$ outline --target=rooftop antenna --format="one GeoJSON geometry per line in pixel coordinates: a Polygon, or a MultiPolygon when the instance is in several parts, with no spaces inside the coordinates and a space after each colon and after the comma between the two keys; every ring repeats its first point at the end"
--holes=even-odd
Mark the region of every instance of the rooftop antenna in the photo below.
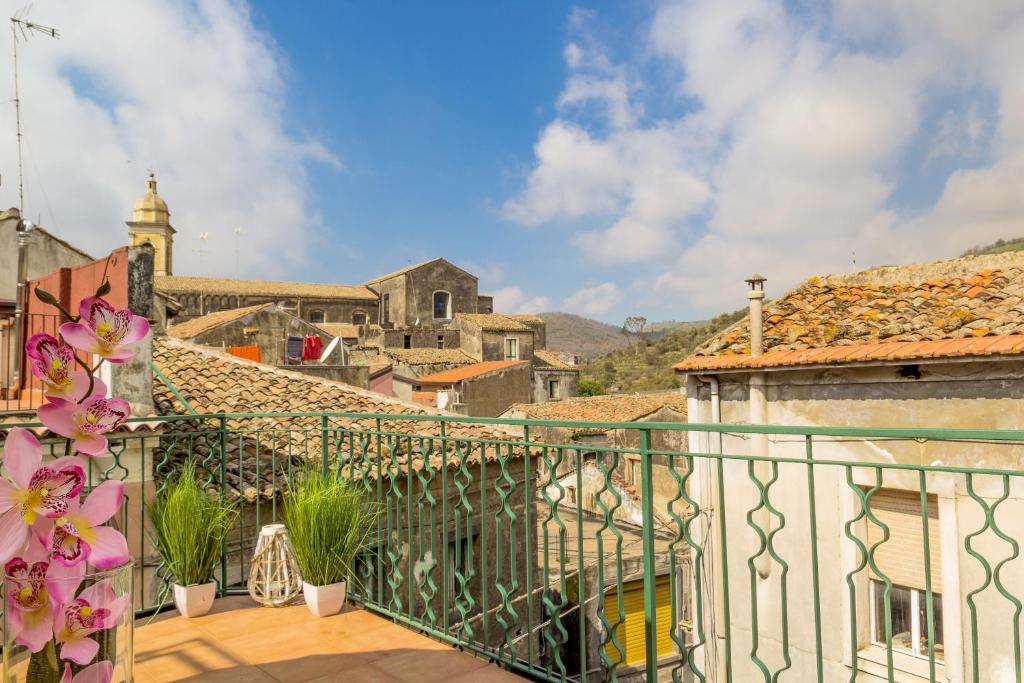
{"type": "Polygon", "coordinates": [[[240,277],[240,267],[239,250],[240,236],[244,234],[244,230],[240,227],[236,227],[234,230],[235,242],[235,262],[236,278],[240,277]]]}
{"type": "Polygon", "coordinates": [[[19,181],[19,212],[24,213],[22,153],[22,135],[20,121],[20,102],[18,82],[17,51],[19,39],[26,42],[35,32],[56,39],[60,38],[58,29],[29,22],[24,19],[33,6],[29,4],[10,17],[12,36],[14,74],[14,100],[16,112],[16,128],[19,181]]]}
{"type": "Polygon", "coordinates": [[[209,236],[209,232],[202,232],[198,237],[200,241],[199,248],[192,250],[198,253],[199,257],[199,271],[205,275],[205,271],[203,267],[203,258],[205,246],[209,236]]]}

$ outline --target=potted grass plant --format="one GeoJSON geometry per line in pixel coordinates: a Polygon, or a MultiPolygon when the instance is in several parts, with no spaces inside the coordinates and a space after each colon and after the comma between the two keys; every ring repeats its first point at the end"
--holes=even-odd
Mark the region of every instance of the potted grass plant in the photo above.
{"type": "Polygon", "coordinates": [[[303,580],[303,593],[308,609],[318,617],[330,616],[340,611],[346,596],[346,583],[354,558],[365,540],[372,514],[356,485],[349,480],[312,468],[304,471],[287,494],[284,503],[284,517],[289,536],[303,580]]]}
{"type": "Polygon", "coordinates": [[[173,579],[173,598],[175,606],[184,617],[202,616],[211,608],[216,592],[216,584],[213,580],[215,569],[220,560],[224,540],[238,517],[237,505],[225,503],[217,497],[209,494],[197,477],[193,463],[188,462],[177,476],[173,477],[149,509],[154,530],[152,535],[155,546],[173,579]]]}

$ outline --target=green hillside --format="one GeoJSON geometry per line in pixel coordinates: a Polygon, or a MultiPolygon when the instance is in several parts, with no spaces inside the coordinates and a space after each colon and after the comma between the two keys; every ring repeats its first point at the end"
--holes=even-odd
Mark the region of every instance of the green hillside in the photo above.
{"type": "Polygon", "coordinates": [[[1024,250],[1024,237],[1009,239],[1011,240],[1000,239],[993,243],[986,246],[976,246],[964,252],[962,256],[975,255],[994,254],[1012,251],[1019,251],[1024,250]]]}
{"type": "Polygon", "coordinates": [[[711,320],[678,325],[655,340],[637,344],[608,353],[585,363],[582,378],[598,382],[606,393],[620,393],[671,388],[679,386],[671,366],[681,360],[702,342],[743,317],[747,312],[745,308],[731,313],[722,314],[711,320]]]}

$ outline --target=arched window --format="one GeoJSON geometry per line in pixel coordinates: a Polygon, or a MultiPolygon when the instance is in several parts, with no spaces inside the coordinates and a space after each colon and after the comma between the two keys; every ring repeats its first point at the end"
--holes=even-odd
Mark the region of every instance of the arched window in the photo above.
{"type": "Polygon", "coordinates": [[[357,310],[352,313],[352,324],[357,325],[361,325],[366,324],[367,320],[367,313],[362,310],[357,310]]]}
{"type": "Polygon", "coordinates": [[[433,319],[449,319],[452,317],[451,312],[451,294],[446,291],[441,290],[433,292],[433,319]]]}

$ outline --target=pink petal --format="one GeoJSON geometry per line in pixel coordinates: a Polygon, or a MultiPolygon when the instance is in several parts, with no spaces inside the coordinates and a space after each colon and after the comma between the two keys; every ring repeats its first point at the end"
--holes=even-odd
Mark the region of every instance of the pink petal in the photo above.
{"type": "Polygon", "coordinates": [[[0,516],[0,564],[4,564],[14,557],[20,555],[25,544],[28,528],[18,508],[12,508],[0,516]]]}
{"type": "Polygon", "coordinates": [[[133,314],[128,330],[122,340],[122,344],[130,344],[138,341],[144,338],[149,333],[149,323],[143,316],[137,316],[133,314]]]}
{"type": "Polygon", "coordinates": [[[98,324],[106,320],[113,318],[115,310],[111,304],[101,297],[95,296],[83,298],[80,302],[79,307],[79,317],[87,322],[91,324],[98,324]]]}
{"type": "Polygon", "coordinates": [[[94,435],[83,435],[73,441],[73,446],[76,451],[88,456],[97,456],[103,454],[107,447],[108,442],[105,436],[93,434],[94,435]]]}
{"type": "Polygon", "coordinates": [[[119,566],[127,562],[130,556],[126,540],[123,534],[111,527],[98,527],[93,529],[95,536],[90,544],[91,548],[89,563],[98,569],[104,570],[119,566]]]}
{"type": "MultiPolygon", "coordinates": [[[[71,372],[71,382],[63,389],[59,391],[55,391],[47,390],[46,395],[51,398],[59,398],[76,403],[86,397],[86,394],[89,388],[89,379],[87,373],[81,371],[71,372]]],[[[105,396],[107,388],[105,384],[97,378],[94,378],[92,391],[90,396],[105,396]]]]}
{"type": "Polygon", "coordinates": [[[73,681],[71,667],[71,665],[66,663],[64,667],[63,673],[59,682],[60,683],[72,683],[73,681]]]}
{"type": "Polygon", "coordinates": [[[112,585],[112,580],[108,578],[100,581],[84,589],[77,598],[87,601],[92,608],[108,608],[115,601],[115,594],[112,585]]]}
{"type": "Polygon", "coordinates": [[[103,345],[100,340],[89,327],[80,323],[64,323],[60,328],[60,333],[66,343],[74,348],[87,353],[101,355],[103,350],[103,345]]]}
{"type": "Polygon", "coordinates": [[[51,469],[58,470],[68,467],[77,467],[87,471],[88,466],[86,459],[76,456],[64,456],[53,461],[48,465],[51,469]]]}
{"type": "Polygon", "coordinates": [[[16,641],[28,648],[33,652],[39,652],[49,641],[53,635],[53,614],[48,605],[34,611],[19,610],[22,624],[22,629],[16,641]]]}
{"type": "Polygon", "coordinates": [[[13,484],[5,478],[0,478],[0,514],[4,513],[9,510],[17,504],[16,494],[19,489],[13,484]]]}
{"type": "Polygon", "coordinates": [[[64,643],[61,649],[60,655],[62,659],[67,659],[77,664],[84,665],[92,661],[95,657],[98,651],[99,647],[97,642],[91,638],[87,637],[83,637],[76,640],[64,643]]]}
{"type": "Polygon", "coordinates": [[[117,480],[108,480],[95,487],[82,504],[80,514],[88,520],[93,527],[98,526],[108,520],[121,509],[124,497],[124,483],[117,480]]]}
{"type": "Polygon", "coordinates": [[[71,437],[78,432],[74,417],[78,407],[75,403],[67,402],[51,402],[41,406],[36,410],[40,421],[53,432],[62,436],[71,437]]]}
{"type": "Polygon", "coordinates": [[[54,348],[59,347],[61,342],[48,333],[38,333],[31,336],[25,343],[25,350],[28,357],[34,360],[49,360],[41,353],[39,348],[40,344],[54,348]]]}
{"type": "Polygon", "coordinates": [[[75,566],[69,567],[57,562],[51,562],[47,571],[45,585],[53,605],[57,607],[72,600],[84,577],[86,567],[84,562],[80,562],[75,566]]]}
{"type": "MultiPolygon", "coordinates": [[[[114,666],[111,661],[101,661],[93,664],[80,671],[73,679],[73,683],[110,683],[113,677],[113,670],[114,666]]],[[[70,673],[69,665],[65,665],[65,672],[70,673]]],[[[61,683],[65,683],[62,678],[61,683]]]]}
{"type": "Polygon", "coordinates": [[[34,472],[40,467],[42,460],[42,451],[39,441],[31,431],[24,429],[19,428],[10,430],[5,441],[3,452],[4,467],[18,486],[22,488],[27,488],[34,472]]]}
{"type": "Polygon", "coordinates": [[[109,350],[101,352],[97,352],[105,358],[109,363],[124,363],[130,361],[136,354],[136,350],[132,348],[128,348],[123,346],[117,346],[109,350]]]}

